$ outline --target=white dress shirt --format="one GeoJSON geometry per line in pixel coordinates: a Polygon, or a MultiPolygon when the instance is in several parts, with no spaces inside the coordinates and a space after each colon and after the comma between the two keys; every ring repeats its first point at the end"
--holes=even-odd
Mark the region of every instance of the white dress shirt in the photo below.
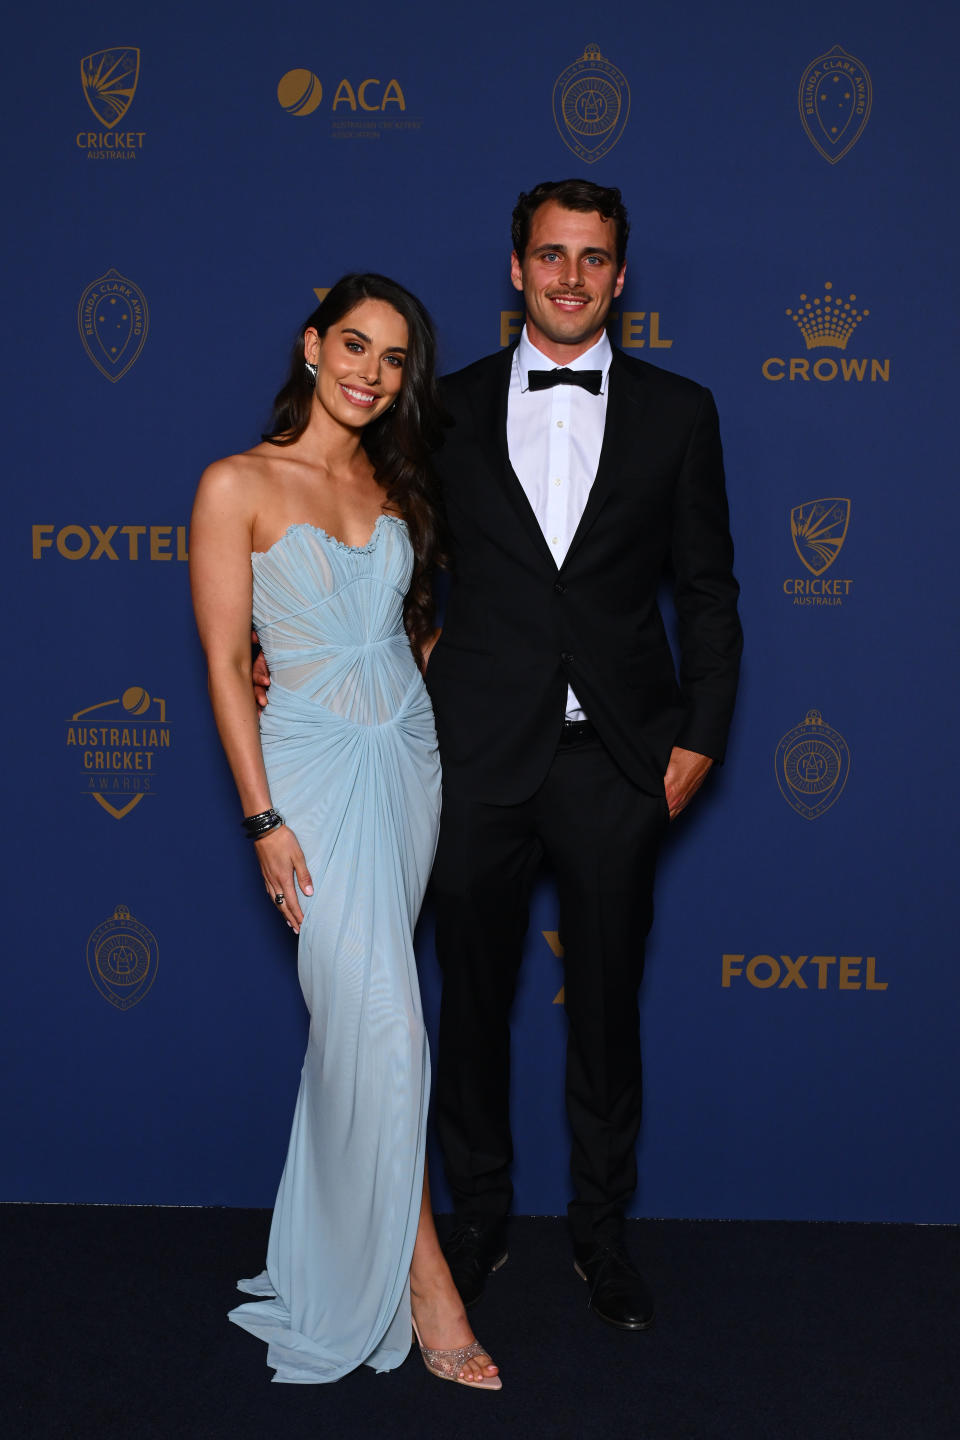
{"type": "MultiPolygon", "coordinates": [[[[514,354],[508,399],[507,434],[509,458],[558,567],[564,560],[584,510],[597,471],[604,433],[612,348],[605,332],[593,347],[563,368],[602,371],[601,392],[596,396],[578,386],[562,384],[540,391],[529,390],[528,372],[532,369],[547,370],[561,368],[532,345],[525,326],[514,354]]],[[[586,718],[572,689],[568,689],[566,718],[573,721],[586,718]]]]}

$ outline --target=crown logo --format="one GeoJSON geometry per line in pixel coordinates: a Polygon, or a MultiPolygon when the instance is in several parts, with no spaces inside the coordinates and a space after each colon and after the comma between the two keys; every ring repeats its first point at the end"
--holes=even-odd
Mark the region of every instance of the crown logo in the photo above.
{"type": "Polygon", "coordinates": [[[831,294],[833,287],[830,281],[824,283],[824,297],[815,297],[811,302],[805,293],[800,296],[801,305],[797,310],[787,309],[786,314],[791,317],[802,333],[808,350],[823,347],[830,347],[845,350],[849,339],[855,329],[870,313],[869,309],[858,310],[854,303],[857,297],[851,293],[846,301],[831,294]]]}

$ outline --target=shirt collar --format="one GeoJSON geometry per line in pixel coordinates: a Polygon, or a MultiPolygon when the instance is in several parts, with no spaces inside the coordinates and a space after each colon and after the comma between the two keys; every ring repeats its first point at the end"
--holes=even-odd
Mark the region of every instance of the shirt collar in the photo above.
{"type": "MultiPolygon", "coordinates": [[[[520,382],[521,391],[526,392],[529,387],[528,373],[530,369],[553,369],[558,368],[555,362],[544,355],[532,342],[524,325],[514,357],[514,363],[520,382]]],[[[572,361],[565,368],[572,370],[602,370],[601,393],[606,393],[610,366],[612,361],[612,346],[605,330],[595,345],[572,361]]]]}

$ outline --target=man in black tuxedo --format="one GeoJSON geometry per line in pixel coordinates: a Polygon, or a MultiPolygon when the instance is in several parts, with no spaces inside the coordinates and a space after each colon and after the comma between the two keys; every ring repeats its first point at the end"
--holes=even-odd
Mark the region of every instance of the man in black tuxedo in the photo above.
{"type": "Polygon", "coordinates": [[[434,877],[438,954],[443,976],[436,1099],[439,1129],[458,1222],[444,1249],[466,1304],[479,1298],[487,1273],[506,1259],[506,1219],[510,1206],[509,1019],[535,873],[545,857],[557,880],[568,1027],[566,1088],[575,1194],[568,1211],[577,1272],[588,1282],[593,1311],[614,1325],[641,1330],[652,1321],[653,1303],[623,1244],[623,1215],[636,1186],[635,1148],[641,1109],[638,997],[658,849],[665,831],[723,754],[736,688],[741,640],[716,409],[707,389],[613,349],[604,330],[612,302],[623,289],[628,222],[619,191],[576,180],[544,184],[521,196],[513,216],[512,282],[524,295],[526,323],[518,345],[477,362],[442,382],[453,423],[439,459],[455,566],[443,632],[430,658],[427,681],[436,712],[444,780],[443,814],[434,877]],[[679,672],[675,668],[656,600],[664,576],[672,581],[679,628],[679,672]]]}

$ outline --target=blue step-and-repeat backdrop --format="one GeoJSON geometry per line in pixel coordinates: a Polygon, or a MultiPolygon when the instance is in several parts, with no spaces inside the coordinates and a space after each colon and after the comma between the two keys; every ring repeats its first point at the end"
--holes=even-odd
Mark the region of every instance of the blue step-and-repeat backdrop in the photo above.
{"type": "MultiPolygon", "coordinates": [[[[265,898],[211,720],[186,583],[191,495],[206,463],[257,441],[297,326],[341,272],[372,267],[395,276],[424,298],[438,322],[444,370],[509,343],[520,321],[508,275],[510,210],[520,189],[571,173],[622,187],[634,233],[614,338],[631,353],[712,386],[721,412],[746,633],[745,675],[729,758],[669,838],[643,995],[647,1091],[637,1215],[957,1221],[957,1028],[960,982],[950,902],[956,851],[957,579],[955,210],[951,116],[960,52],[957,12],[941,0],[611,4],[590,20],[569,0],[549,9],[502,0],[463,10],[432,0],[362,7],[129,3],[119,13],[55,2],[8,19],[6,418],[4,843],[6,880],[1,1200],[270,1205],[282,1163],[306,1033],[292,941],[265,898]]],[[[545,880],[536,897],[514,1029],[517,1209],[560,1213],[569,1192],[561,1075],[564,1028],[554,895],[545,880]]],[[[427,910],[419,940],[426,1011],[435,1026],[439,985],[427,910]]]]}

